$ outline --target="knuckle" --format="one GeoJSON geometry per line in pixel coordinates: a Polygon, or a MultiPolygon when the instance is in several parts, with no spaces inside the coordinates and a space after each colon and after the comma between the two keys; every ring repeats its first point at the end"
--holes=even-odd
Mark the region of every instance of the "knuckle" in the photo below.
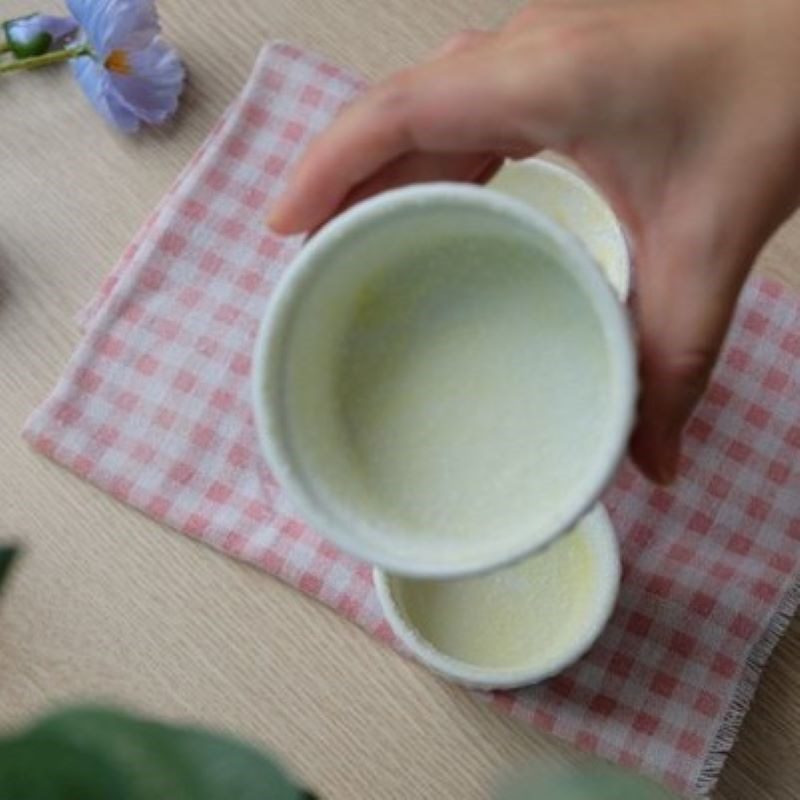
{"type": "Polygon", "coordinates": [[[607,67],[611,63],[617,63],[620,54],[625,55],[631,53],[630,26],[618,13],[598,5],[591,7],[582,6],[576,7],[571,6],[568,14],[563,10],[551,19],[550,23],[542,26],[542,31],[548,35],[548,43],[551,50],[563,54],[573,61],[607,67]]]}
{"type": "Polygon", "coordinates": [[[370,102],[375,112],[395,116],[401,116],[404,111],[408,107],[412,93],[411,88],[411,78],[409,72],[400,72],[373,88],[370,93],[370,102]]]}
{"type": "Polygon", "coordinates": [[[717,353],[710,347],[696,347],[677,352],[665,357],[661,366],[660,370],[664,378],[668,383],[684,387],[686,393],[695,398],[699,398],[704,392],[708,386],[711,370],[717,353]]]}
{"type": "Polygon", "coordinates": [[[445,50],[449,52],[453,52],[467,48],[477,44],[483,40],[488,34],[475,29],[465,29],[456,33],[448,38],[445,43],[445,50]]]}
{"type": "Polygon", "coordinates": [[[545,24],[560,19],[569,8],[569,4],[561,0],[541,0],[530,3],[512,17],[508,24],[508,28],[515,29],[545,24]]]}
{"type": "Polygon", "coordinates": [[[521,36],[526,59],[535,64],[550,85],[557,88],[558,114],[568,119],[591,118],[598,104],[606,103],[615,78],[619,73],[619,58],[625,51],[624,36],[613,22],[601,14],[591,13],[561,17],[555,22],[530,29],[521,36]]]}
{"type": "Polygon", "coordinates": [[[552,31],[550,40],[548,44],[553,57],[560,57],[563,67],[569,70],[573,77],[585,80],[606,74],[615,63],[620,52],[624,51],[623,37],[617,26],[600,16],[593,15],[589,18],[572,20],[560,25],[552,31]]]}
{"type": "Polygon", "coordinates": [[[391,143],[390,147],[400,150],[414,146],[413,120],[417,110],[417,85],[413,69],[399,73],[372,89],[365,105],[364,114],[369,118],[380,123],[375,126],[380,129],[380,135],[384,144],[391,143]]]}

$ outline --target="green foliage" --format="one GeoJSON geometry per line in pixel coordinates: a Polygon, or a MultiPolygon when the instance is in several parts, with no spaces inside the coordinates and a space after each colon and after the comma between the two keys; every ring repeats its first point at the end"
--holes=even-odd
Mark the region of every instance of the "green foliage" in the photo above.
{"type": "Polygon", "coordinates": [[[162,797],[171,800],[301,800],[312,796],[292,784],[280,767],[250,745],[227,736],[192,727],[175,726],[136,717],[122,711],[96,707],[75,707],[47,716],[19,734],[0,739],[0,800],[155,800],[162,797]]]}
{"type": "Polygon", "coordinates": [[[581,769],[571,769],[545,775],[528,771],[506,785],[499,795],[500,800],[677,800],[676,796],[650,780],[602,763],[586,764],[581,769]]]}

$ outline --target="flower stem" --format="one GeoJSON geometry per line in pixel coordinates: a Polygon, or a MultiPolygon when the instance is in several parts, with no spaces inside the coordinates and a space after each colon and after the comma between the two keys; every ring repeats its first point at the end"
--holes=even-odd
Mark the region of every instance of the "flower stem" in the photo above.
{"type": "Polygon", "coordinates": [[[66,49],[44,54],[43,55],[0,64],[0,74],[32,69],[59,63],[67,61],[73,58],[92,54],[90,49],[86,44],[79,47],[66,49]]]}

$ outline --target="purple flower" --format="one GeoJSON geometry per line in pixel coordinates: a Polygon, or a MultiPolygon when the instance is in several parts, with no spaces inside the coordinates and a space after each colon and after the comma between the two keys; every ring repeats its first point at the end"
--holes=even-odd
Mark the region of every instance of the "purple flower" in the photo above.
{"type": "Polygon", "coordinates": [[[68,0],[68,7],[81,26],[83,33],[82,41],[89,53],[73,59],[72,65],[75,76],[94,107],[110,122],[126,132],[136,131],[141,123],[160,124],[175,112],[184,81],[184,69],[175,50],[159,37],[160,29],[153,0],[68,0]]]}
{"type": "Polygon", "coordinates": [[[77,23],[73,18],[44,15],[36,13],[3,22],[2,26],[5,36],[7,47],[16,58],[26,58],[38,56],[51,51],[62,49],[75,33],[78,27],[77,23]]]}

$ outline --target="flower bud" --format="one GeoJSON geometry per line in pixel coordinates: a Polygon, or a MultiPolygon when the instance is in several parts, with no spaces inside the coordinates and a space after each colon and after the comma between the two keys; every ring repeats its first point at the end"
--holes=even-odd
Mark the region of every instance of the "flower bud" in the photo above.
{"type": "Polygon", "coordinates": [[[78,24],[73,18],[44,15],[36,13],[2,22],[2,26],[8,48],[16,58],[21,59],[43,55],[48,52],[62,49],[70,40],[77,30],[78,24]]]}

